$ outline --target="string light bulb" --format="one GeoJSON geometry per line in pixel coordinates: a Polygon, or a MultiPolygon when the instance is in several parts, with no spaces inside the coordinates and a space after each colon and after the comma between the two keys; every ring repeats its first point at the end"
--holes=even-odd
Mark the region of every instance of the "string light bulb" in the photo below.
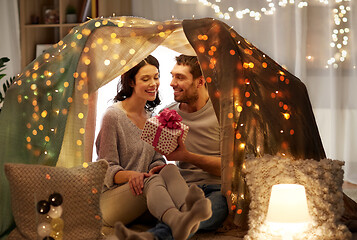
{"type": "MultiPolygon", "coordinates": [[[[345,49],[348,45],[350,28],[344,26],[349,23],[349,14],[351,7],[347,3],[352,1],[350,0],[314,0],[325,5],[328,5],[333,2],[338,5],[333,9],[333,20],[335,27],[332,34],[332,40],[330,44],[330,47],[335,49],[335,53],[333,57],[329,58],[325,67],[333,66],[334,68],[338,68],[338,64],[345,61],[347,57],[347,50],[345,49]]],[[[261,6],[260,10],[252,10],[248,8],[240,9],[236,9],[230,4],[225,12],[220,5],[221,1],[213,0],[199,0],[198,2],[203,5],[212,8],[217,16],[221,19],[230,20],[233,16],[240,20],[247,16],[257,21],[261,20],[263,15],[272,15],[276,12],[276,4],[271,0],[265,0],[265,4],[262,0],[263,7],[261,6]]],[[[278,0],[277,7],[285,8],[288,5],[296,5],[300,9],[308,7],[308,0],[278,0]]]]}
{"type": "MultiPolygon", "coordinates": [[[[346,49],[348,45],[349,35],[350,29],[346,26],[348,23],[348,15],[351,9],[348,4],[352,0],[335,0],[336,6],[332,11],[333,15],[333,22],[335,26],[331,35],[330,47],[336,50],[332,57],[327,60],[326,68],[329,68],[331,66],[334,68],[338,68],[339,64],[345,61],[348,55],[348,53],[346,49]]],[[[328,0],[327,3],[328,5],[328,0]]]]}
{"type": "MultiPolygon", "coordinates": [[[[215,3],[210,2],[212,1],[204,0],[199,0],[199,3],[205,6],[212,8],[219,18],[224,19],[231,19],[231,13],[234,13],[236,18],[241,19],[246,15],[258,21],[260,20],[263,14],[266,15],[272,15],[274,14],[276,10],[275,3],[270,0],[266,0],[266,6],[261,7],[260,11],[254,10],[250,10],[249,8],[241,9],[237,10],[232,6],[227,7],[227,11],[226,12],[221,10],[221,8],[218,3],[221,3],[221,1],[215,1],[215,3]]],[[[280,7],[284,7],[288,5],[288,4],[292,5],[297,3],[299,8],[303,8],[308,6],[308,5],[307,1],[303,0],[298,1],[292,0],[279,0],[278,4],[280,7]]]]}

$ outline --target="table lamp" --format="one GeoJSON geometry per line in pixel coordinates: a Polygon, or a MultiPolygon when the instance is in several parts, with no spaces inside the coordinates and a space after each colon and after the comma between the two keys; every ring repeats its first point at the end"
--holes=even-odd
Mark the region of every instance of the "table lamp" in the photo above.
{"type": "Polygon", "coordinates": [[[294,234],[305,231],[308,224],[311,220],[308,210],[306,195],[304,186],[297,184],[280,184],[272,186],[272,188],[266,220],[266,222],[274,235],[277,234],[282,236],[282,239],[287,240],[293,239],[294,234]]]}

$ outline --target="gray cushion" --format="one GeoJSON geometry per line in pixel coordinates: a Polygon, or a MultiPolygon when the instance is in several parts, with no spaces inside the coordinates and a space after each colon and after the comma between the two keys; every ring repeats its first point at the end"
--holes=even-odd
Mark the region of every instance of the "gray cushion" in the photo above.
{"type": "Polygon", "coordinates": [[[50,224],[53,219],[47,214],[40,214],[37,210],[37,203],[42,200],[48,200],[50,195],[54,193],[59,193],[62,197],[63,201],[60,206],[63,211],[59,218],[63,221],[63,230],[57,231],[65,239],[87,240],[90,239],[102,239],[101,229],[102,225],[101,215],[99,205],[99,200],[104,178],[108,165],[106,161],[102,160],[97,162],[77,167],[72,168],[52,167],[40,165],[16,164],[11,163],[5,164],[5,172],[10,184],[12,210],[17,227],[10,234],[8,238],[10,240],[14,239],[18,240],[25,239],[43,239],[43,237],[38,237],[37,229],[40,223],[46,223],[50,224]]]}

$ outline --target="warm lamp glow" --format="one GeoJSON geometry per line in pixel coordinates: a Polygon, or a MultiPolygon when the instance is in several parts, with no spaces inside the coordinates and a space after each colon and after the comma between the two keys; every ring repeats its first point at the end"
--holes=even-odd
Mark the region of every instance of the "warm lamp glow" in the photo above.
{"type": "Polygon", "coordinates": [[[266,221],[270,227],[272,231],[278,234],[283,236],[283,239],[292,239],[292,237],[295,233],[304,231],[311,220],[308,209],[305,190],[304,186],[296,184],[279,184],[273,186],[272,189],[266,221]]]}

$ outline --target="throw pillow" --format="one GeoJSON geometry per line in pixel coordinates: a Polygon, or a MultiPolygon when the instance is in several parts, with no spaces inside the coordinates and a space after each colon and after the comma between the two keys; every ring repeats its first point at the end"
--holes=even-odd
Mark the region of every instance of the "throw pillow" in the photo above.
{"type": "Polygon", "coordinates": [[[12,209],[15,222],[17,227],[8,235],[8,240],[35,239],[74,239],[79,240],[98,239],[102,239],[101,229],[102,225],[101,216],[99,205],[99,200],[104,178],[108,164],[104,159],[94,163],[85,163],[81,166],[72,168],[53,167],[40,165],[19,164],[9,163],[5,164],[5,172],[9,181],[11,196],[12,209]]]}

